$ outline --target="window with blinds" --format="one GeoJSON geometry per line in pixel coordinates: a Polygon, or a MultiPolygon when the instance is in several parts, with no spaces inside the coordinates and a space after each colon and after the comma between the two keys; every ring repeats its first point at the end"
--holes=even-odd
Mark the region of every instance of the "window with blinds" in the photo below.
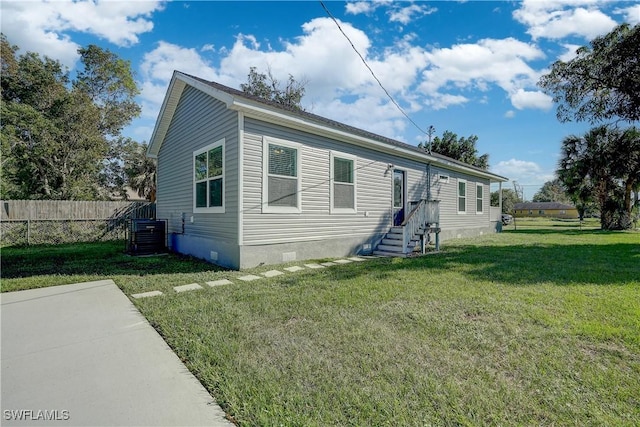
{"type": "Polygon", "coordinates": [[[264,165],[263,211],[268,212],[300,212],[300,148],[298,144],[292,143],[285,141],[264,137],[264,165]]]}
{"type": "Polygon", "coordinates": [[[355,174],[356,164],[356,158],[347,154],[331,152],[330,158],[331,168],[331,175],[330,200],[332,213],[356,213],[356,178],[355,174]]]}

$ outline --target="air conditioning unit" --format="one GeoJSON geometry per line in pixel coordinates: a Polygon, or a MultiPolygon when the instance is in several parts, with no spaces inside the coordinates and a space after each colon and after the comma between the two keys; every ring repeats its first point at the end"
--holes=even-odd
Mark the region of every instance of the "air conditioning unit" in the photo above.
{"type": "Polygon", "coordinates": [[[149,255],[167,252],[166,237],[166,233],[167,225],[166,221],[145,219],[132,219],[128,225],[127,252],[132,255],[149,255]]]}

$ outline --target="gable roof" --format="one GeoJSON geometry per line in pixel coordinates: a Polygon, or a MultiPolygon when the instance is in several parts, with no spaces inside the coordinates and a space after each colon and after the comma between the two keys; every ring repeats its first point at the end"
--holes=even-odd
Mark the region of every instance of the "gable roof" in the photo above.
{"type": "Polygon", "coordinates": [[[514,209],[517,210],[521,209],[524,210],[528,209],[539,210],[563,210],[576,209],[574,206],[565,204],[558,202],[525,202],[523,203],[514,203],[514,209]]]}
{"type": "Polygon", "coordinates": [[[308,112],[291,108],[260,98],[221,84],[177,71],[174,71],[150,141],[147,153],[148,157],[157,157],[184,89],[188,85],[193,87],[225,103],[227,108],[241,112],[247,116],[298,129],[347,143],[361,146],[430,164],[442,166],[498,182],[505,182],[509,179],[457,160],[435,153],[430,154],[417,147],[308,112]]]}

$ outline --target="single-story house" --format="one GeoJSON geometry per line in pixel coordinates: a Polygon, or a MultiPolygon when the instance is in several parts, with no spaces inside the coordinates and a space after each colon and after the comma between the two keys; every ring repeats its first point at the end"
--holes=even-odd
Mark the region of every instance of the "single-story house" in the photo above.
{"type": "Polygon", "coordinates": [[[426,225],[431,232],[439,230],[441,240],[501,231],[500,207],[490,208],[490,184],[497,183],[501,187],[506,178],[435,153],[429,154],[419,148],[306,112],[286,108],[223,85],[176,71],[171,80],[148,149],[148,156],[157,158],[157,219],[167,219],[170,249],[236,269],[299,260],[372,253],[408,252],[426,225]]]}
{"type": "Polygon", "coordinates": [[[535,217],[543,217],[567,219],[575,219],[579,218],[579,214],[577,208],[571,205],[555,202],[526,202],[514,204],[514,215],[516,218],[535,217]]]}

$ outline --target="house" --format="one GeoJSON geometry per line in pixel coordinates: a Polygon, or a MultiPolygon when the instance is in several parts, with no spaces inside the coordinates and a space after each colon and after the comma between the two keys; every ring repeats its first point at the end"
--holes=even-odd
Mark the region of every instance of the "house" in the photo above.
{"type": "Polygon", "coordinates": [[[505,178],[437,154],[430,155],[415,147],[303,111],[291,110],[222,85],[175,71],[171,81],[149,144],[148,156],[157,158],[157,217],[168,221],[169,243],[171,250],[196,256],[235,269],[300,260],[371,253],[375,250],[405,254],[414,246],[419,233],[439,231],[442,239],[500,231],[500,208],[490,208],[490,184],[506,182],[505,178]]]}
{"type": "Polygon", "coordinates": [[[543,217],[567,219],[575,219],[579,218],[578,210],[573,206],[557,202],[525,202],[514,204],[514,215],[516,218],[537,217],[543,217]]]}

